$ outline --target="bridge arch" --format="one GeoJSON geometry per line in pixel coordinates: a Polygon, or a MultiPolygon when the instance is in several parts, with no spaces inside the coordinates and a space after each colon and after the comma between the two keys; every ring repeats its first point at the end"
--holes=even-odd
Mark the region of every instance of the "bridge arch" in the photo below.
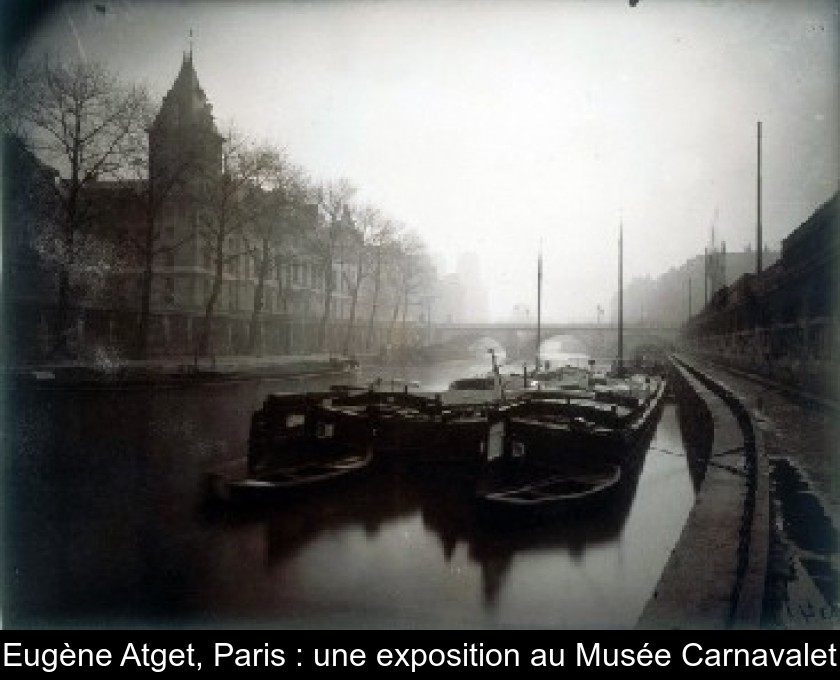
{"type": "MultiPolygon", "coordinates": [[[[503,347],[508,360],[533,360],[536,352],[536,325],[504,323],[452,323],[434,326],[432,335],[434,343],[446,343],[453,347],[469,348],[470,343],[495,341],[503,347]]],[[[595,358],[615,357],[617,353],[618,326],[606,324],[567,324],[546,324],[541,329],[541,356],[586,355],[595,358]]],[[[626,358],[630,358],[637,352],[644,349],[649,351],[668,349],[674,346],[681,332],[679,327],[661,327],[626,325],[623,330],[623,353],[626,358]]]]}

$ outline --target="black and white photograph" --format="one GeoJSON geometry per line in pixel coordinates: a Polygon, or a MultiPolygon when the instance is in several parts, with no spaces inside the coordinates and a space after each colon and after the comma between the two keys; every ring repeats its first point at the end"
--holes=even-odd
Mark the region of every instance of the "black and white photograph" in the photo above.
{"type": "Polygon", "coordinates": [[[835,630],[840,628],[840,332],[838,187],[840,183],[840,4],[832,0],[65,0],[13,1],[2,6],[2,317],[0,321],[0,575],[0,628],[13,630],[90,628],[352,630],[835,630]]]}

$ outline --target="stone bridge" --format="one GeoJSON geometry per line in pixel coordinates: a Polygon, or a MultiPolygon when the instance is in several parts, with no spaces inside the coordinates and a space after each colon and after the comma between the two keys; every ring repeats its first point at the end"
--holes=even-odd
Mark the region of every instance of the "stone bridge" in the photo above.
{"type": "MultiPolygon", "coordinates": [[[[464,323],[436,323],[431,330],[431,344],[466,348],[482,339],[492,339],[504,348],[509,358],[534,358],[537,331],[536,324],[520,323],[464,323]]],[[[545,323],[540,326],[541,355],[550,347],[558,351],[586,354],[593,357],[614,357],[617,353],[618,325],[609,324],[565,323],[545,323]]],[[[623,330],[623,354],[629,358],[637,350],[643,347],[655,347],[668,350],[673,348],[681,332],[681,327],[655,327],[647,325],[625,324],[623,330]]]]}

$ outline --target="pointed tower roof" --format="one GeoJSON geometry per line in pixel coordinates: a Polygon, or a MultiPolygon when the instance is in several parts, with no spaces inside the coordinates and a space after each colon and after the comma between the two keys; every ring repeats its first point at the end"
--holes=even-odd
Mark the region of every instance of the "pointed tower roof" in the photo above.
{"type": "Polygon", "coordinates": [[[207,127],[215,131],[215,126],[212,114],[212,107],[199,83],[198,77],[193,64],[192,47],[189,52],[184,53],[180,70],[172,86],[165,96],[152,128],[169,127],[180,127],[188,125],[195,125],[207,127]]]}

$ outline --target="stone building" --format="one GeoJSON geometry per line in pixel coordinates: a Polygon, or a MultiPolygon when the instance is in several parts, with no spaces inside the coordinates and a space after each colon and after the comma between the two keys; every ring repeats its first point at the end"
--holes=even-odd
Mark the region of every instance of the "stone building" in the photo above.
{"type": "MultiPolygon", "coordinates": [[[[221,279],[209,333],[210,354],[298,354],[322,351],[377,351],[389,333],[390,315],[396,294],[393,285],[382,285],[372,321],[371,282],[356,286],[361,242],[349,216],[342,217],[340,224],[332,224],[313,202],[262,212],[245,226],[220,234],[218,214],[212,202],[214,188],[223,183],[230,160],[225,154],[225,137],[216,125],[209,100],[200,84],[191,52],[184,54],[179,72],[148,129],[148,176],[144,179],[94,182],[86,187],[86,202],[95,206],[89,232],[97,237],[100,270],[92,287],[87,269],[76,274],[80,282],[73,295],[72,349],[77,357],[122,357],[134,354],[141,323],[141,303],[145,281],[150,279],[147,356],[191,356],[198,350],[220,261],[221,279]],[[270,244],[261,249],[261,230],[276,228],[270,244]],[[333,284],[327,305],[327,269],[331,270],[333,284]],[[332,247],[327,251],[321,246],[329,237],[332,247]]],[[[48,196],[61,181],[57,172],[41,163],[18,143],[7,147],[7,164],[15,178],[15,214],[5,211],[4,260],[8,264],[7,306],[14,321],[7,325],[8,347],[16,347],[14,361],[44,360],[55,333],[55,275],[34,246],[32,226],[58,218],[41,214],[50,203],[34,194],[48,196]]],[[[251,210],[272,199],[270,192],[251,186],[230,196],[237,210],[251,210]]],[[[408,321],[416,325],[419,313],[414,307],[408,321]]]]}
{"type": "Polygon", "coordinates": [[[840,241],[838,237],[838,197],[836,193],[782,241],[781,255],[778,260],[758,273],[746,273],[730,285],[717,291],[705,308],[691,319],[686,329],[687,346],[693,350],[721,362],[801,388],[837,397],[838,351],[840,308],[838,293],[838,261],[840,257],[840,241]]]}

